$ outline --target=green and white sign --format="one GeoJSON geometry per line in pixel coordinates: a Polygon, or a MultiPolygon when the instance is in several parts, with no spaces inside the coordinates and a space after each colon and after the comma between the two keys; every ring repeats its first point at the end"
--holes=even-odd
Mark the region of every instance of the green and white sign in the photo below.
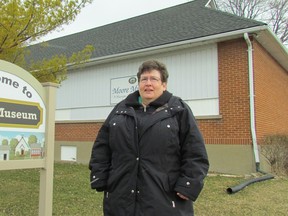
{"type": "MultiPolygon", "coordinates": [[[[32,79],[30,73],[27,81],[27,72],[19,70],[15,67],[15,71],[5,71],[5,69],[0,69],[0,161],[9,160],[42,159],[45,154],[45,123],[46,109],[42,98],[37,89],[37,85],[30,84],[32,79]]],[[[44,88],[40,84],[40,89],[44,88]]]]}
{"type": "MultiPolygon", "coordinates": [[[[4,170],[40,168],[39,210],[39,216],[52,216],[53,194],[54,151],[55,123],[55,102],[56,90],[59,85],[54,83],[39,83],[30,73],[15,65],[5,61],[0,60],[0,171],[4,170]]],[[[15,193],[17,192],[18,188],[15,188],[15,193]]]]}

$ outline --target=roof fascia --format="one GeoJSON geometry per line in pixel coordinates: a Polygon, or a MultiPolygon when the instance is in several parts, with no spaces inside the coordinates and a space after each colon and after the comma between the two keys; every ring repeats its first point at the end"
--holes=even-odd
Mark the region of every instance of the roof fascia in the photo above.
{"type": "Polygon", "coordinates": [[[288,50],[272,30],[268,27],[263,31],[261,31],[257,33],[256,34],[254,37],[269,53],[273,56],[286,71],[288,71],[288,50]]]}
{"type": "Polygon", "coordinates": [[[249,32],[256,32],[262,30],[263,30],[263,26],[257,26],[259,27],[255,27],[247,29],[242,29],[235,31],[231,32],[227,32],[219,34],[212,35],[188,40],[181,41],[173,43],[162,45],[131,51],[123,53],[110,55],[108,56],[99,57],[91,59],[86,63],[89,64],[96,64],[100,63],[100,64],[108,62],[131,58],[131,56],[136,57],[144,56],[148,54],[147,53],[151,54],[164,52],[176,50],[185,48],[196,47],[196,46],[219,42],[232,39],[243,37],[243,34],[249,32]]]}
{"type": "Polygon", "coordinates": [[[255,36],[254,37],[275,59],[288,71],[288,54],[287,50],[274,33],[265,25],[259,26],[240,30],[202,37],[189,40],[181,41],[169,44],[152,47],[118,54],[112,55],[91,59],[85,65],[89,66],[111,62],[134,58],[144,56],[154,54],[182,49],[205,45],[238,38],[243,38],[245,33],[255,36]]]}
{"type": "Polygon", "coordinates": [[[217,9],[216,3],[215,0],[210,0],[206,3],[205,7],[208,7],[213,9],[217,9]]]}

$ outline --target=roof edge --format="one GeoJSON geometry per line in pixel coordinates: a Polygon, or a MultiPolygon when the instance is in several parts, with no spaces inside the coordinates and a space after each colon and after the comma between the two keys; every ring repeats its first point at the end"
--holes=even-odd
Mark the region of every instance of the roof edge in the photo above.
{"type": "Polygon", "coordinates": [[[112,60],[115,61],[122,60],[128,58],[130,58],[132,54],[134,56],[132,57],[137,57],[145,55],[147,52],[152,53],[159,53],[164,51],[168,51],[185,48],[192,47],[196,47],[196,46],[219,42],[227,40],[232,39],[243,37],[243,34],[248,32],[248,33],[261,31],[267,28],[264,26],[257,26],[252,28],[244,29],[240,29],[236,31],[228,32],[196,38],[188,40],[180,41],[168,44],[161,45],[137,50],[135,50],[123,53],[115,54],[107,56],[99,57],[91,59],[86,63],[89,65],[100,64],[104,63],[109,62],[112,60]]]}
{"type": "Polygon", "coordinates": [[[263,31],[258,32],[254,38],[273,56],[286,71],[288,71],[288,50],[285,46],[271,29],[267,26],[263,31]]]}
{"type": "MultiPolygon", "coordinates": [[[[254,37],[274,58],[278,61],[280,65],[288,71],[288,53],[287,49],[278,38],[270,29],[267,25],[263,25],[250,28],[242,29],[235,31],[227,32],[219,34],[211,35],[207,36],[173,43],[131,51],[112,55],[94,58],[89,60],[86,64],[88,66],[105,63],[113,61],[117,61],[126,59],[131,58],[132,54],[134,59],[134,57],[140,57],[146,55],[148,51],[148,53],[153,54],[175,50],[194,47],[213,43],[217,43],[222,41],[234,39],[239,38],[243,38],[245,33],[255,35],[254,37]]],[[[73,68],[73,65],[70,65],[71,69],[73,68]]]]}
{"type": "Polygon", "coordinates": [[[216,9],[217,11],[218,7],[217,9],[217,5],[215,1],[216,0],[208,0],[208,1],[205,6],[206,7],[214,9],[216,9]]]}

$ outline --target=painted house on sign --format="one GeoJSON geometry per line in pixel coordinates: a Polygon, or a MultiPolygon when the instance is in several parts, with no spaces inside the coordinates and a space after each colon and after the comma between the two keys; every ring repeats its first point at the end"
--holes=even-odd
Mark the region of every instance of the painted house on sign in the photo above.
{"type": "Polygon", "coordinates": [[[15,156],[23,156],[34,157],[38,157],[42,158],[44,153],[43,152],[43,148],[41,144],[39,143],[35,143],[29,144],[25,141],[24,137],[21,137],[21,138],[16,146],[15,151],[15,156]]]}
{"type": "Polygon", "coordinates": [[[85,63],[85,67],[78,68],[68,67],[67,80],[63,81],[57,93],[55,137],[55,160],[59,161],[74,157],[78,163],[88,163],[91,153],[92,146],[99,129],[116,103],[132,91],[137,90],[135,76],[139,66],[144,61],[150,59],[156,59],[165,63],[169,72],[168,91],[182,98],[191,108],[196,118],[204,137],[211,166],[210,171],[225,173],[242,174],[254,172],[260,168],[266,171],[270,171],[265,158],[261,151],[262,142],[265,136],[277,134],[288,134],[288,53],[287,49],[265,23],[237,16],[219,11],[214,0],[191,0],[186,3],[74,34],[51,40],[46,43],[35,44],[30,47],[31,59],[35,62],[61,55],[69,56],[80,51],[87,45],[92,45],[95,49],[90,59],[85,63]]]}
{"type": "Polygon", "coordinates": [[[8,145],[0,145],[0,161],[7,160],[9,160],[10,148],[10,146],[8,145]]]}
{"type": "Polygon", "coordinates": [[[40,143],[32,143],[31,145],[30,143],[31,153],[31,157],[43,157],[43,148],[40,143]]]}
{"type": "Polygon", "coordinates": [[[15,148],[15,156],[30,156],[30,151],[31,149],[29,145],[25,140],[23,136],[22,136],[15,148]]]}

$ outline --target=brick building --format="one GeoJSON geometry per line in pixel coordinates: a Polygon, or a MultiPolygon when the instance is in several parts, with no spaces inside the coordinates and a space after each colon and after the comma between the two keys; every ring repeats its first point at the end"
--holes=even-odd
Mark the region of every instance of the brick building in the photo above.
{"type": "Polygon", "coordinates": [[[168,83],[168,90],[181,97],[190,105],[202,132],[206,143],[211,165],[210,171],[238,174],[254,172],[257,167],[269,171],[269,167],[261,154],[261,140],[265,135],[278,134],[288,134],[288,114],[287,110],[288,102],[288,55],[287,50],[264,23],[242,18],[216,10],[214,1],[209,0],[195,0],[187,3],[129,19],[79,33],[48,41],[49,46],[42,52],[41,43],[30,47],[33,60],[50,57],[56,54],[70,54],[79,50],[88,44],[92,45],[96,48],[85,68],[77,69],[71,69],[68,73],[68,79],[63,82],[57,94],[55,159],[88,163],[92,146],[98,131],[108,114],[116,103],[126,95],[117,90],[133,88],[125,82],[135,75],[139,65],[145,60],[151,58],[159,59],[167,65],[170,76],[168,83]]]}

